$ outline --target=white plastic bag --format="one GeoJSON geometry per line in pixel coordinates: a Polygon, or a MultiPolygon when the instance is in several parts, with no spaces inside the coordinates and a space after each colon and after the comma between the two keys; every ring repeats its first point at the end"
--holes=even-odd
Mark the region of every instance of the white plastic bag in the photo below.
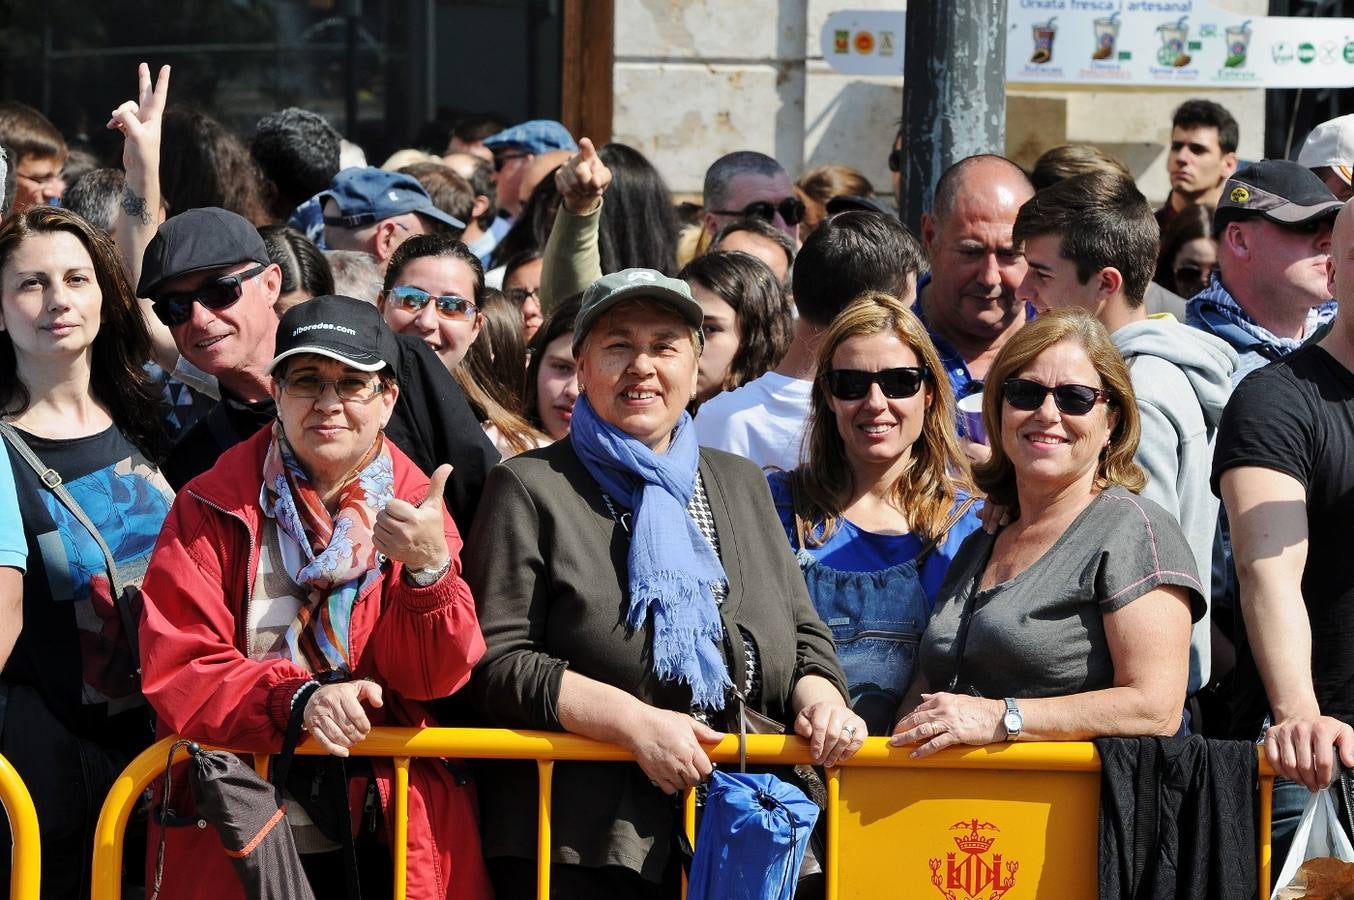
{"type": "Polygon", "coordinates": [[[1354,862],[1354,850],[1340,823],[1330,790],[1320,790],[1310,796],[1297,827],[1292,844],[1271,896],[1271,900],[1278,900],[1280,892],[1292,882],[1302,864],[1310,859],[1318,857],[1331,857],[1346,862],[1354,862]]]}

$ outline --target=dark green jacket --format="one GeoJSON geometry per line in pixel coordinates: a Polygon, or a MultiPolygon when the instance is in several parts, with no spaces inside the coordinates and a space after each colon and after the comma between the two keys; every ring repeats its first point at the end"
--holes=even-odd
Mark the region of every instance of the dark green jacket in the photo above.
{"type": "MultiPolygon", "coordinates": [[[[475,596],[487,650],[470,683],[473,699],[494,726],[560,730],[557,702],[564,668],[617,687],[656,707],[685,711],[690,708],[689,688],[654,677],[648,628],[630,634],[625,627],[628,535],[611,517],[599,488],[567,440],[510,459],[491,471],[464,554],[464,575],[475,596]]],[[[821,674],[846,692],[829,631],[816,614],[774,509],[764,474],[744,458],[702,448],[700,466],[730,587],[721,611],[727,637],[726,658],[733,683],[743,684],[744,654],[740,628],[755,639],[761,660],[761,711],[789,725],[792,720],[791,693],[799,676],[821,674]]],[[[554,861],[592,866],[620,865],[657,882],[667,864],[675,807],[634,764],[559,763],[554,774],[554,861]]],[[[536,772],[532,765],[502,764],[487,767],[480,792],[485,855],[535,858],[536,772]]]]}

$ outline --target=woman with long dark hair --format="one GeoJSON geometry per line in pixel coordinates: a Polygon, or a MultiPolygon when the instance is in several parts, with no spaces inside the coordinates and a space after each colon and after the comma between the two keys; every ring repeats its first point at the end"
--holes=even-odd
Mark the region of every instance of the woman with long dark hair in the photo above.
{"type": "Polygon", "coordinates": [[[783,286],[765,264],[747,253],[714,251],[692,260],[679,273],[705,311],[705,346],[701,357],[696,398],[702,402],[723,391],[735,389],[760,376],[778,364],[790,345],[793,323],[783,286]]]}
{"type": "Polygon", "coordinates": [[[174,494],[156,467],[168,449],[159,389],[143,368],[151,355],[151,340],[111,241],[77,215],[59,208],[34,207],[0,227],[0,406],[6,450],[15,477],[28,553],[21,629],[0,683],[6,703],[0,734],[0,751],[16,766],[35,799],[43,834],[42,879],[45,897],[87,897],[92,830],[102,798],[118,771],[153,739],[148,709],[140,692],[135,632],[140,606],[137,588],[174,494]]]}

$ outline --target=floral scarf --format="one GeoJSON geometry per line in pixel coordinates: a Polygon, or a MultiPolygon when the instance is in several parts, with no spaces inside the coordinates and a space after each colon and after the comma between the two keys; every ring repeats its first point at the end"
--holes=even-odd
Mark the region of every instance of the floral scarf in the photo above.
{"type": "Polygon", "coordinates": [[[292,576],[297,584],[311,589],[286,636],[289,657],[312,673],[331,672],[350,673],[349,632],[351,609],[368,576],[378,570],[378,556],[371,533],[377,516],[393,496],[393,465],[384,437],[380,435],[347,483],[341,488],[338,509],[332,517],[291,449],[279,423],[274,423],[272,438],[265,457],[263,471],[266,512],[275,518],[280,529],[300,546],[308,562],[292,576]]]}

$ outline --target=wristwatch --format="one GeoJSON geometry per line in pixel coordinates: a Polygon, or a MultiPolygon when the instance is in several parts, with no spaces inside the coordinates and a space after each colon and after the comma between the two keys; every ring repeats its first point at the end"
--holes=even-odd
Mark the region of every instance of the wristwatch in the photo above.
{"type": "Polygon", "coordinates": [[[1024,724],[1022,714],[1014,698],[1005,698],[1006,711],[1003,717],[1003,724],[1006,730],[1006,741],[1014,741],[1018,739],[1024,724]]]}
{"type": "Polygon", "coordinates": [[[405,569],[405,574],[410,583],[417,587],[428,587],[440,580],[450,570],[450,558],[444,564],[435,569],[405,569]]]}

